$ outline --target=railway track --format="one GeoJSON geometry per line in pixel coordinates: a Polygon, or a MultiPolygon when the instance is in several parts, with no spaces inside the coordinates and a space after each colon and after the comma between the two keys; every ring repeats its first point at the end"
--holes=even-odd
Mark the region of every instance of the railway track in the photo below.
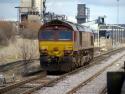
{"type": "Polygon", "coordinates": [[[124,63],[123,63],[125,59],[124,58],[125,56],[125,55],[117,59],[113,62],[107,66],[106,66],[95,74],[86,80],[82,82],[76,86],[66,93],[67,94],[75,94],[73,93],[77,94],[81,94],[81,93],[85,94],[89,94],[90,92],[94,94],[107,94],[107,87],[106,83],[108,83],[104,81],[106,81],[106,77],[105,77],[108,71],[114,71],[118,70],[118,72],[120,68],[121,70],[121,66],[122,67],[124,63]],[[123,61],[121,62],[118,61],[122,59],[124,59],[123,61]],[[100,80],[101,78],[101,82],[100,80]]]}
{"type": "MultiPolygon", "coordinates": [[[[94,59],[93,63],[92,63],[88,65],[77,69],[71,72],[65,74],[58,77],[53,77],[55,78],[48,76],[44,77],[45,75],[43,76],[39,76],[35,78],[27,79],[29,80],[22,81],[6,87],[0,89],[0,94],[28,94],[33,92],[43,87],[50,86],[52,86],[60,81],[60,80],[64,79],[68,76],[76,73],[81,70],[85,70],[90,67],[94,65],[95,64],[96,64],[103,59],[106,59],[107,58],[115,53],[117,53],[121,51],[122,50],[124,49],[118,49],[120,50],[116,50],[114,51],[108,52],[99,56],[96,56],[94,59]]],[[[86,83],[93,78],[95,77],[93,75],[93,77],[87,80],[86,83]]],[[[104,68],[99,72],[101,73],[104,69],[105,71],[106,67],[104,68]]],[[[98,73],[96,74],[94,75],[96,76],[100,74],[98,73]]],[[[70,94],[70,90],[69,93],[70,94]]]]}
{"type": "MultiPolygon", "coordinates": [[[[23,64],[24,60],[19,60],[14,62],[8,62],[10,63],[0,65],[0,70],[1,68],[0,72],[8,71],[13,68],[16,67],[18,67],[23,66],[24,62],[23,64]]],[[[105,53],[101,54],[102,55],[106,54],[110,52],[113,52],[115,50],[110,50],[112,51],[109,51],[105,53]]],[[[38,59],[33,59],[33,61],[40,60],[38,59]]],[[[99,55],[95,57],[99,57],[98,56],[100,57],[101,56],[99,55]]],[[[120,49],[115,49],[118,50],[120,49]]]]}
{"type": "MultiPolygon", "coordinates": [[[[24,65],[23,61],[24,63],[24,60],[17,60],[19,61],[12,62],[5,64],[0,65],[0,70],[1,68],[0,72],[8,71],[9,70],[15,67],[19,67],[24,65]]],[[[35,61],[40,59],[34,59],[31,61],[35,61]]]]}
{"type": "Polygon", "coordinates": [[[23,80],[32,74],[33,75],[36,73],[37,74],[42,71],[44,71],[40,68],[38,59],[34,59],[31,61],[30,59],[30,63],[28,60],[29,63],[26,64],[24,61],[25,60],[21,60],[13,62],[7,63],[9,64],[0,65],[0,75],[3,75],[1,76],[5,79],[4,83],[6,84],[2,84],[3,82],[0,84],[0,88],[4,86],[6,86],[15,82],[16,81],[23,80]]]}
{"type": "Polygon", "coordinates": [[[107,86],[105,86],[100,92],[99,94],[107,94],[107,86]]]}
{"type": "MultiPolygon", "coordinates": [[[[44,72],[39,75],[35,77],[36,76],[26,79],[27,80],[17,82],[11,85],[9,85],[0,89],[0,94],[5,94],[3,93],[10,94],[16,94],[16,92],[19,92],[17,91],[22,92],[18,89],[20,88],[21,89],[22,88],[26,88],[26,89],[31,87],[32,84],[33,85],[32,82],[35,81],[37,82],[37,80],[42,78],[46,77],[46,72],[44,72]],[[25,84],[29,84],[27,83],[31,83],[31,85],[30,84],[29,86],[25,84]],[[14,91],[15,93],[13,93],[14,91]],[[13,90],[14,89],[16,90],[13,90]]],[[[24,89],[22,89],[22,90],[23,90],[24,89]]]]}
{"type": "MultiPolygon", "coordinates": [[[[36,92],[35,92],[35,94],[73,94],[73,93],[70,93],[70,91],[68,89],[72,87],[73,88],[73,91],[75,87],[73,88],[73,86],[76,86],[77,84],[75,82],[78,82],[79,83],[81,81],[80,85],[83,82],[82,79],[84,79],[85,84],[86,84],[90,82],[90,80],[94,79],[95,77],[94,76],[99,75],[99,72],[97,72],[94,74],[94,76],[92,75],[91,76],[88,74],[89,68],[90,66],[83,69],[84,71],[87,71],[84,73],[84,72],[81,72],[80,74],[78,74],[78,72],[77,72],[78,75],[76,75],[76,71],[75,74],[73,73],[73,75],[76,75],[75,77],[71,75],[66,76],[66,77],[60,80],[59,80],[59,82],[55,85],[51,87],[45,87],[44,88],[36,92]],[[80,78],[80,77],[83,77],[83,78],[80,79],[80,80],[77,80],[78,78],[77,76],[79,76],[79,75],[83,75],[79,77],[80,78]],[[86,75],[86,76],[89,75],[88,77],[84,77],[86,75]],[[86,74],[84,75],[84,74],[86,74]],[[71,83],[73,83],[71,84],[71,83]],[[71,79],[72,78],[72,79],[71,79]],[[68,92],[69,91],[69,92],[68,92]]],[[[106,67],[103,68],[102,69],[100,68],[99,69],[101,69],[100,72],[103,72],[106,69],[106,67]]],[[[112,64],[109,64],[109,68],[113,63],[112,64]]],[[[92,70],[92,71],[90,71],[92,73],[92,72],[95,72],[92,70]]],[[[95,67],[91,69],[95,69],[95,67]]],[[[86,94],[86,93],[83,93],[83,94],[86,94]]],[[[97,93],[94,93],[94,94],[97,94],[97,93]]],[[[99,65],[97,64],[97,66],[99,65]]],[[[80,94],[82,94],[81,92],[80,94]]],[[[90,93],[92,93],[90,92],[90,93]]],[[[115,62],[115,61],[114,61],[115,62]]],[[[79,93],[78,94],[79,94],[79,93]]]]}
{"type": "MultiPolygon", "coordinates": [[[[108,68],[114,65],[114,63],[115,63],[120,59],[117,59],[117,60],[105,67],[101,70],[92,76],[88,79],[82,82],[78,85],[66,93],[69,94],[74,94],[77,90],[86,85],[90,82],[96,78],[101,74],[108,68]]],[[[105,94],[106,92],[106,88],[104,88],[101,92],[100,94],[105,94]]]]}

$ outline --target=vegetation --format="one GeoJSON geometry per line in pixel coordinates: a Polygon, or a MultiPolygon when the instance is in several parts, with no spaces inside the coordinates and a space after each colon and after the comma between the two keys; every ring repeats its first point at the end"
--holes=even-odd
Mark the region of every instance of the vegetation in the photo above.
{"type": "Polygon", "coordinates": [[[38,32],[40,28],[41,24],[40,23],[30,22],[31,23],[27,22],[22,24],[24,25],[24,28],[20,30],[19,35],[20,33],[21,37],[28,39],[37,39],[38,35],[38,32]]]}
{"type": "Polygon", "coordinates": [[[22,75],[27,75],[29,72],[29,64],[33,62],[34,61],[32,60],[37,58],[37,54],[38,48],[36,45],[36,41],[34,40],[26,40],[26,39],[22,41],[23,42],[18,45],[19,53],[19,54],[21,58],[22,61],[23,59],[24,70],[23,68],[22,75]]]}
{"type": "Polygon", "coordinates": [[[9,44],[10,42],[15,40],[16,30],[16,26],[15,28],[11,22],[4,21],[0,21],[0,45],[5,46],[9,44]]]}

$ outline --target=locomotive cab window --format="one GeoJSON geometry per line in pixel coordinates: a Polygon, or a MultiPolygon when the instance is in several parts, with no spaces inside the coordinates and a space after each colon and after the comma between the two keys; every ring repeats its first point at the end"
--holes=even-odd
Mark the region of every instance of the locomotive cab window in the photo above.
{"type": "Polygon", "coordinates": [[[65,41],[72,40],[72,37],[73,33],[72,35],[73,32],[69,30],[42,30],[39,35],[39,39],[42,40],[54,40],[58,41],[65,40],[65,41]]]}
{"type": "Polygon", "coordinates": [[[54,31],[45,30],[45,31],[40,32],[39,39],[42,40],[54,40],[54,31]]]}
{"type": "Polygon", "coordinates": [[[58,40],[72,40],[72,32],[70,31],[59,31],[58,38],[58,40]]]}

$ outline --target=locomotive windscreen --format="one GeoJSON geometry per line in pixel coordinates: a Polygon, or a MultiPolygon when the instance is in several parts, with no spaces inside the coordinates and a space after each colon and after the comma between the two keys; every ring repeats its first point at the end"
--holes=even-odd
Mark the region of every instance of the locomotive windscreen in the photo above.
{"type": "Polygon", "coordinates": [[[48,30],[46,31],[47,30],[40,32],[39,39],[42,40],[54,40],[55,35],[54,37],[54,31],[50,31],[48,30]]]}
{"type": "Polygon", "coordinates": [[[72,31],[68,30],[42,30],[39,35],[39,40],[72,40],[72,31]]]}
{"type": "Polygon", "coordinates": [[[72,40],[72,32],[70,31],[62,31],[58,32],[58,40],[72,40]]]}

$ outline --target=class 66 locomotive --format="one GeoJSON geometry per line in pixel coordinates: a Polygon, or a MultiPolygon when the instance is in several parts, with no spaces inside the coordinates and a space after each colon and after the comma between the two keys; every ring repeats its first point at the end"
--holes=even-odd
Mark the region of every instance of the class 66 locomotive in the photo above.
{"type": "Polygon", "coordinates": [[[51,21],[46,23],[40,28],[38,36],[39,42],[40,61],[41,67],[46,70],[52,72],[56,71],[60,71],[67,72],[84,65],[89,64],[89,62],[93,59],[94,47],[94,35],[89,28],[86,27],[81,25],[66,21],[57,20],[53,20],[51,21]]]}

